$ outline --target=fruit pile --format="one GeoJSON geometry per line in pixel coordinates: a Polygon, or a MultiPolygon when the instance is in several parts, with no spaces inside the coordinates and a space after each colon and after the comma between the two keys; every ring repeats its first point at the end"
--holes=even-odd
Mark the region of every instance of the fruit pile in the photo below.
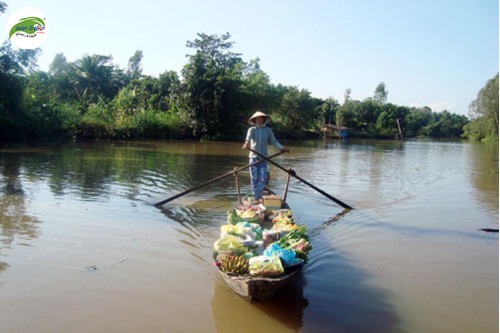
{"type": "Polygon", "coordinates": [[[214,254],[215,264],[224,272],[229,274],[274,277],[284,274],[286,267],[307,263],[308,252],[312,249],[305,226],[295,224],[292,211],[288,209],[273,211],[267,215],[268,220],[264,220],[265,207],[258,205],[242,206],[240,205],[228,212],[227,224],[221,226],[220,238],[214,242],[214,254]],[[270,228],[262,228],[265,224],[270,228]]]}

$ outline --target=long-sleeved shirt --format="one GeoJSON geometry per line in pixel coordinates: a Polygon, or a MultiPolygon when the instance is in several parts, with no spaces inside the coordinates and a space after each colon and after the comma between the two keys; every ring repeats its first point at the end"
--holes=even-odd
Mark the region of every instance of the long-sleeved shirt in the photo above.
{"type": "MultiPolygon", "coordinates": [[[[249,128],[247,134],[246,139],[250,144],[250,148],[258,152],[264,156],[268,157],[268,145],[272,145],[280,151],[283,147],[277,140],[274,135],[272,129],[264,125],[260,127],[256,126],[249,128]]],[[[250,151],[249,157],[252,158],[257,157],[257,155],[250,151]]]]}

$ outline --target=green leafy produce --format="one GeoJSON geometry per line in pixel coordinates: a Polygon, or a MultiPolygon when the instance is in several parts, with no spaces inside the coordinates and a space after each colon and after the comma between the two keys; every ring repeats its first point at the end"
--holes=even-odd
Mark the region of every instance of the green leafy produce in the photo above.
{"type": "Polygon", "coordinates": [[[227,223],[229,224],[233,224],[233,225],[238,223],[242,220],[241,219],[238,215],[235,209],[230,210],[232,211],[228,211],[227,223]]]}
{"type": "Polygon", "coordinates": [[[296,257],[304,260],[306,263],[308,258],[308,253],[312,248],[308,238],[306,226],[299,226],[296,230],[290,231],[277,241],[278,245],[287,250],[294,250],[296,254],[296,257]]]}

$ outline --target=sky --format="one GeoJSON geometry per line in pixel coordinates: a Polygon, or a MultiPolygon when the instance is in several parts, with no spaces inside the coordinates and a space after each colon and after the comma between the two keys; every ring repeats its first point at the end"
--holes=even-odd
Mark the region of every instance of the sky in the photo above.
{"type": "Polygon", "coordinates": [[[372,96],[379,83],[384,82],[388,93],[387,101],[396,105],[422,107],[427,106],[436,112],[447,110],[453,113],[467,115],[468,107],[488,80],[499,72],[499,0],[245,0],[166,0],[162,1],[98,0],[75,1],[59,0],[2,0],[9,6],[0,19],[4,35],[3,41],[8,39],[7,21],[16,10],[28,7],[37,9],[45,15],[47,34],[38,63],[40,69],[46,71],[57,53],[62,53],[70,63],[87,54],[112,55],[114,65],[126,69],[129,60],[138,49],[143,52],[143,74],[157,76],[166,71],[174,70],[179,74],[194,50],[186,47],[186,42],[196,40],[198,33],[220,36],[228,32],[234,45],[232,51],[241,54],[242,59],[247,62],[259,57],[261,69],[269,76],[271,83],[297,87],[311,92],[311,96],[324,99],[332,97],[343,103],[346,89],[351,89],[351,99],[362,100],[372,96]]]}

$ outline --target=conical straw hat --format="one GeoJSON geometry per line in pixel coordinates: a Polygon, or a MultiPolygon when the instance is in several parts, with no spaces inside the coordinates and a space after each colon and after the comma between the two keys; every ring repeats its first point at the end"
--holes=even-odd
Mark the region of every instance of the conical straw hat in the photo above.
{"type": "Polygon", "coordinates": [[[258,117],[264,117],[266,118],[265,122],[270,120],[271,119],[270,116],[260,111],[256,111],[249,119],[248,122],[249,124],[253,124],[254,123],[254,119],[258,117]]]}

